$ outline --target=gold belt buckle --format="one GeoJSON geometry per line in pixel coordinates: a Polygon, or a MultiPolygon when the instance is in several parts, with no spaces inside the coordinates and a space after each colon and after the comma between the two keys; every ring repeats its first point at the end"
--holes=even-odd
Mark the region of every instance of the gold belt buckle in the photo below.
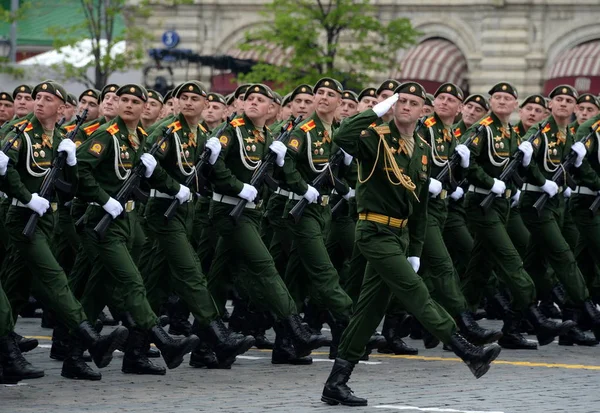
{"type": "Polygon", "coordinates": [[[447,198],[447,190],[443,189],[440,193],[439,197],[442,201],[443,200],[447,198]]]}
{"type": "Polygon", "coordinates": [[[57,210],[57,203],[55,202],[53,202],[50,204],[53,212],[56,212],[57,210]]]}
{"type": "Polygon", "coordinates": [[[507,199],[511,197],[511,193],[512,193],[511,189],[506,189],[505,194],[505,196],[507,199]]]}
{"type": "Polygon", "coordinates": [[[329,205],[329,195],[323,195],[321,198],[321,206],[325,206],[329,205]]]}
{"type": "Polygon", "coordinates": [[[135,202],[132,200],[128,201],[127,201],[125,205],[125,212],[127,212],[128,213],[133,211],[135,206],[135,202]]]}

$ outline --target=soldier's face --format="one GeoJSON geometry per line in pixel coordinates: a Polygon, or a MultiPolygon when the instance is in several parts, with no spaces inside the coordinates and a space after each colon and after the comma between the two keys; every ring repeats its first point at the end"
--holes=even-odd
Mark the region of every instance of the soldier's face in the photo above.
{"type": "Polygon", "coordinates": [[[520,119],[524,126],[528,128],[544,119],[546,116],[546,112],[545,108],[537,104],[533,103],[529,103],[519,109],[519,115],[520,119]]]}
{"type": "Polygon", "coordinates": [[[550,107],[552,114],[555,118],[566,118],[570,117],[573,113],[576,105],[576,99],[571,96],[567,95],[558,95],[554,96],[550,102],[550,107]]]}
{"type": "Polygon", "coordinates": [[[596,105],[586,102],[577,105],[575,112],[577,119],[578,124],[581,124],[588,120],[597,115],[600,111],[596,105]]]}
{"type": "Polygon", "coordinates": [[[244,95],[242,95],[236,99],[234,104],[236,113],[239,115],[243,114],[245,110],[245,104],[244,95]]]}
{"type": "Polygon", "coordinates": [[[472,102],[468,102],[468,103],[464,105],[462,111],[461,110],[462,115],[462,119],[467,127],[469,127],[482,118],[485,113],[486,113],[486,109],[480,105],[476,103],[472,102]]]}
{"type": "Polygon", "coordinates": [[[118,115],[122,118],[125,123],[132,123],[137,122],[140,120],[145,104],[139,97],[133,95],[125,94],[120,97],[118,104],[118,115]]]}
{"type": "Polygon", "coordinates": [[[0,102],[0,125],[1,125],[5,122],[13,118],[14,114],[14,106],[13,102],[3,100],[1,101],[0,102]]]}
{"type": "Polygon", "coordinates": [[[315,110],[320,116],[334,114],[338,107],[341,103],[341,95],[336,91],[332,89],[325,87],[321,87],[316,91],[315,96],[315,110]]]}
{"type": "Polygon", "coordinates": [[[284,120],[289,118],[292,114],[291,103],[288,103],[288,104],[281,108],[279,115],[280,120],[284,120]]]}
{"type": "Polygon", "coordinates": [[[92,120],[98,118],[100,109],[98,101],[95,97],[91,96],[83,96],[79,102],[78,114],[81,114],[86,108],[88,111],[87,119],[92,120]]]}
{"type": "Polygon", "coordinates": [[[201,117],[202,112],[205,108],[207,101],[205,97],[194,93],[184,92],[179,97],[179,104],[181,113],[185,116],[190,117],[201,117]]]}
{"type": "Polygon", "coordinates": [[[364,112],[364,111],[373,107],[378,103],[378,99],[374,97],[366,96],[362,98],[358,104],[357,108],[358,112],[364,112]]]}
{"type": "Polygon", "coordinates": [[[160,114],[163,105],[158,100],[150,98],[146,103],[143,110],[141,118],[147,122],[154,123],[158,118],[160,114]]]}
{"type": "Polygon", "coordinates": [[[244,105],[245,107],[245,113],[251,120],[260,119],[267,119],[273,115],[273,100],[259,93],[252,93],[246,96],[244,105]]]}
{"type": "Polygon", "coordinates": [[[354,115],[359,112],[358,111],[358,104],[352,100],[346,99],[342,99],[341,104],[339,108],[339,119],[341,120],[354,115]]]}
{"type": "Polygon", "coordinates": [[[459,112],[462,108],[462,102],[456,97],[448,93],[440,93],[433,101],[435,113],[442,118],[450,118],[454,119],[459,112]]]}
{"type": "Polygon", "coordinates": [[[117,116],[119,109],[119,97],[113,92],[108,92],[105,96],[102,102],[102,112],[104,116],[112,119],[117,116]]]}
{"type": "Polygon", "coordinates": [[[421,117],[425,117],[424,116],[428,117],[434,113],[434,109],[433,107],[428,105],[424,105],[421,113],[421,117]]]}
{"type": "Polygon", "coordinates": [[[211,102],[203,112],[202,117],[207,123],[212,124],[219,122],[219,123],[226,119],[227,106],[221,103],[215,102],[211,102]]]}
{"type": "Polygon", "coordinates": [[[401,93],[398,96],[398,100],[393,108],[395,122],[399,124],[411,124],[416,122],[421,116],[421,112],[424,105],[424,99],[411,94],[401,93]]]}
{"type": "Polygon", "coordinates": [[[33,111],[34,103],[33,99],[30,94],[26,93],[17,93],[14,100],[14,112],[17,117],[22,117],[33,111]]]}
{"type": "Polygon", "coordinates": [[[53,94],[46,92],[38,92],[35,99],[34,104],[34,114],[38,120],[43,121],[53,119],[55,119],[59,111],[63,110],[65,105],[63,101],[53,94]]]}
{"type": "Polygon", "coordinates": [[[64,116],[67,121],[71,120],[73,118],[75,111],[76,107],[73,105],[69,103],[67,103],[62,111],[62,116],[64,116]]]}
{"type": "Polygon", "coordinates": [[[295,96],[291,103],[291,111],[294,117],[302,116],[305,120],[314,110],[314,96],[306,93],[300,93],[295,96]]]}
{"type": "Polygon", "coordinates": [[[166,118],[166,116],[174,114],[174,99],[172,98],[165,103],[164,108],[164,115],[166,118]]]}
{"type": "Polygon", "coordinates": [[[491,111],[497,115],[504,116],[508,116],[516,109],[517,105],[517,100],[512,94],[505,92],[497,92],[492,95],[490,99],[490,103],[491,111]]]}

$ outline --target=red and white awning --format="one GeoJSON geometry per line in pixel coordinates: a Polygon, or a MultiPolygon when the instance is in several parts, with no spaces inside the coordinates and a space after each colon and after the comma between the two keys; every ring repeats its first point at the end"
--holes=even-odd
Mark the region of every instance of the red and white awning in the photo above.
{"type": "Polygon", "coordinates": [[[547,94],[555,87],[561,84],[568,84],[573,86],[580,92],[587,92],[597,94],[600,92],[600,40],[596,40],[581,44],[559,55],[556,59],[549,67],[544,88],[544,93],[547,94]]]}
{"type": "Polygon", "coordinates": [[[467,81],[468,65],[465,57],[455,44],[445,39],[437,38],[426,40],[415,47],[407,51],[399,63],[399,67],[393,70],[390,74],[390,78],[396,79],[400,81],[415,81],[420,83],[425,87],[427,91],[433,93],[442,83],[451,82],[466,90],[468,85],[467,81]]]}
{"type": "Polygon", "coordinates": [[[289,47],[285,49],[270,43],[262,41],[257,41],[255,44],[261,47],[251,50],[241,50],[236,48],[229,51],[227,54],[235,58],[240,59],[253,60],[257,62],[261,62],[271,64],[277,66],[284,66],[286,61],[292,56],[293,51],[293,47],[289,47]]]}

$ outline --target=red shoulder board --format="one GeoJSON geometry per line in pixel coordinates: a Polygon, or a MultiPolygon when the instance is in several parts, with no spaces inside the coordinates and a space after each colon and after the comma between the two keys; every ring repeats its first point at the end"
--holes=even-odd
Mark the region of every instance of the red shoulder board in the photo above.
{"type": "Polygon", "coordinates": [[[571,134],[575,134],[576,130],[575,132],[575,127],[571,126],[573,127],[570,127],[570,130],[571,134]]]}
{"type": "Polygon", "coordinates": [[[64,126],[64,129],[68,132],[70,132],[74,130],[76,126],[75,124],[71,125],[68,125],[64,126]]]}
{"type": "Polygon", "coordinates": [[[513,127],[513,131],[518,134],[520,135],[520,132],[519,127],[520,126],[516,125],[513,127]]]}
{"type": "Polygon", "coordinates": [[[202,132],[206,133],[208,132],[206,128],[200,123],[198,123],[198,126],[202,132]]]}
{"type": "Polygon", "coordinates": [[[486,117],[488,118],[482,119],[479,123],[480,125],[487,126],[491,125],[493,122],[493,118],[490,116],[486,117]]]}
{"type": "Polygon", "coordinates": [[[148,136],[147,133],[142,127],[138,126],[138,129],[141,134],[145,136],[148,136]]]}
{"type": "Polygon", "coordinates": [[[461,130],[457,128],[457,129],[454,130],[454,137],[458,139],[459,138],[461,138],[459,137],[463,135],[462,134],[461,130]]]}
{"type": "Polygon", "coordinates": [[[598,128],[600,128],[600,120],[599,120],[593,124],[592,127],[596,132],[598,132],[598,128]]]}
{"type": "Polygon", "coordinates": [[[378,125],[376,124],[378,123],[374,122],[373,123],[368,126],[370,127],[374,127],[378,125]]]}
{"type": "Polygon", "coordinates": [[[31,122],[30,121],[24,131],[27,132],[31,130],[33,130],[33,126],[31,122]]]}
{"type": "Polygon", "coordinates": [[[547,124],[545,128],[542,131],[542,133],[545,133],[551,130],[551,128],[550,124],[547,124]]]}
{"type": "Polygon", "coordinates": [[[115,123],[106,129],[106,130],[108,133],[114,136],[115,135],[119,132],[119,129],[116,123],[115,123]]]}
{"type": "Polygon", "coordinates": [[[436,121],[434,117],[432,116],[425,120],[424,124],[428,129],[436,124],[436,121]]]}
{"type": "Polygon", "coordinates": [[[245,125],[245,122],[243,118],[235,118],[229,123],[234,127],[240,127],[245,125]]]}
{"type": "Polygon", "coordinates": [[[84,129],[85,134],[89,136],[90,135],[99,128],[100,124],[101,123],[97,122],[93,124],[88,126],[85,128],[84,129]]]}
{"type": "Polygon", "coordinates": [[[177,120],[167,126],[167,129],[173,127],[173,132],[177,132],[178,130],[182,129],[181,123],[177,120]]]}
{"type": "Polygon", "coordinates": [[[308,132],[313,129],[316,128],[316,124],[312,118],[311,120],[307,122],[299,128],[304,132],[308,132]]]}

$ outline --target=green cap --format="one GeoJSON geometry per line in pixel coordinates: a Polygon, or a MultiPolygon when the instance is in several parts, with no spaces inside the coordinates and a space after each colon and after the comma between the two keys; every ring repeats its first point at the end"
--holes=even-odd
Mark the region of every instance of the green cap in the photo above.
{"type": "Polygon", "coordinates": [[[377,98],[377,91],[375,88],[371,87],[367,87],[360,92],[358,96],[358,101],[361,101],[364,97],[368,97],[377,98]]]}
{"type": "Polygon", "coordinates": [[[217,93],[211,92],[210,94],[209,92],[207,98],[209,102],[211,102],[220,103],[224,105],[227,105],[225,97],[222,95],[217,93]]]}
{"type": "Polygon", "coordinates": [[[14,101],[13,97],[9,94],[5,92],[0,92],[0,101],[5,101],[14,102],[14,101]]]}
{"type": "Polygon", "coordinates": [[[600,108],[600,103],[599,103],[597,98],[592,94],[588,93],[583,93],[585,94],[581,94],[577,100],[577,104],[586,103],[590,103],[594,105],[599,108],[600,108]]]}
{"type": "Polygon", "coordinates": [[[77,106],[78,101],[75,95],[68,93],[67,98],[67,103],[71,104],[73,106],[77,106]]]}
{"type": "Polygon", "coordinates": [[[285,107],[285,106],[291,102],[291,93],[285,95],[282,100],[281,106],[285,107]]]}
{"type": "Polygon", "coordinates": [[[443,93],[446,93],[451,95],[455,97],[461,101],[463,101],[464,97],[464,94],[461,88],[454,84],[450,82],[446,82],[441,85],[437,90],[434,95],[434,98],[443,93]]]}
{"type": "Polygon", "coordinates": [[[246,91],[244,95],[244,100],[250,95],[254,93],[262,94],[263,95],[275,101],[275,97],[273,91],[267,86],[263,84],[250,84],[246,89],[246,91]]]}
{"type": "Polygon", "coordinates": [[[31,94],[33,89],[32,88],[31,86],[26,84],[22,84],[22,85],[17,86],[14,90],[12,94],[13,99],[16,99],[16,95],[19,93],[24,93],[31,94]]]}
{"type": "Polygon", "coordinates": [[[226,96],[226,103],[228,106],[233,104],[233,103],[235,99],[235,95],[232,93],[226,96]]]}
{"type": "Polygon", "coordinates": [[[425,101],[427,99],[427,95],[425,90],[422,85],[416,82],[407,82],[399,85],[394,91],[394,93],[400,93],[409,94],[420,97],[425,101]]]}
{"type": "Polygon", "coordinates": [[[543,95],[537,94],[534,94],[527,96],[520,106],[518,107],[522,108],[529,103],[536,104],[543,107],[545,109],[547,109],[547,104],[546,100],[543,95]]]}
{"type": "Polygon", "coordinates": [[[293,101],[296,95],[301,94],[308,94],[312,96],[314,96],[313,90],[311,85],[306,84],[303,84],[299,85],[290,93],[289,98],[290,101],[293,101]]]}
{"type": "Polygon", "coordinates": [[[497,92],[501,92],[508,93],[515,97],[516,98],[518,98],[518,94],[516,88],[514,88],[514,86],[507,82],[500,82],[496,84],[489,90],[488,94],[491,96],[495,93],[497,92]]]}
{"type": "Polygon", "coordinates": [[[164,99],[162,95],[158,92],[155,90],[151,89],[147,89],[148,95],[148,99],[152,99],[156,100],[162,104],[164,103],[164,99]]]}
{"type": "Polygon", "coordinates": [[[120,97],[120,96],[125,95],[131,95],[139,98],[146,103],[148,99],[148,93],[146,89],[142,86],[137,84],[127,84],[122,86],[116,91],[116,95],[120,97]]]}
{"type": "Polygon", "coordinates": [[[95,98],[97,100],[99,100],[100,95],[100,91],[99,91],[96,89],[91,88],[83,91],[79,96],[78,100],[81,101],[81,99],[85,96],[87,96],[95,98]]]}
{"type": "Polygon", "coordinates": [[[326,77],[321,79],[317,82],[313,88],[313,93],[316,93],[319,88],[324,87],[329,88],[341,94],[343,93],[343,88],[340,82],[332,78],[331,78],[326,77]]]}
{"type": "Polygon", "coordinates": [[[242,84],[236,88],[233,94],[235,99],[239,98],[244,96],[247,90],[251,85],[252,84],[242,84]]]}
{"type": "Polygon", "coordinates": [[[37,93],[42,92],[46,92],[55,95],[65,103],[67,102],[68,96],[66,91],[63,86],[57,83],[51,82],[44,82],[35,86],[31,94],[32,98],[35,99],[37,95],[37,93]]]}
{"type": "Polygon", "coordinates": [[[281,95],[278,93],[274,91],[273,92],[274,97],[274,101],[277,105],[281,105],[282,99],[281,95]]]}
{"type": "Polygon", "coordinates": [[[561,95],[565,95],[570,96],[576,99],[579,97],[578,93],[572,86],[568,85],[559,85],[552,90],[548,96],[551,99],[556,96],[561,95]]]}
{"type": "Polygon", "coordinates": [[[162,102],[166,104],[168,101],[169,100],[173,98],[173,93],[174,89],[171,89],[166,93],[162,102]]]}
{"type": "Polygon", "coordinates": [[[425,106],[428,106],[433,107],[433,102],[435,98],[432,94],[428,93],[426,93],[425,106]]]}
{"type": "Polygon", "coordinates": [[[342,99],[352,100],[353,101],[357,103],[358,103],[359,100],[357,94],[354,92],[350,90],[344,90],[342,94],[342,99]]]}
{"type": "Polygon", "coordinates": [[[115,93],[118,91],[119,87],[119,85],[115,84],[107,84],[102,90],[100,96],[100,102],[102,102],[107,94],[110,93],[115,93]]]}
{"type": "Polygon", "coordinates": [[[175,97],[179,98],[182,93],[190,93],[199,95],[204,97],[208,96],[206,90],[203,84],[196,80],[192,80],[186,82],[182,84],[177,88],[175,93],[175,97]]]}
{"type": "Polygon", "coordinates": [[[395,91],[401,84],[401,83],[397,81],[392,79],[387,79],[389,80],[384,81],[379,87],[376,92],[378,96],[384,91],[386,90],[395,91]]]}
{"type": "Polygon", "coordinates": [[[483,95],[479,94],[472,94],[465,99],[464,104],[471,102],[475,103],[483,107],[486,111],[489,110],[489,104],[487,100],[483,95]]]}

